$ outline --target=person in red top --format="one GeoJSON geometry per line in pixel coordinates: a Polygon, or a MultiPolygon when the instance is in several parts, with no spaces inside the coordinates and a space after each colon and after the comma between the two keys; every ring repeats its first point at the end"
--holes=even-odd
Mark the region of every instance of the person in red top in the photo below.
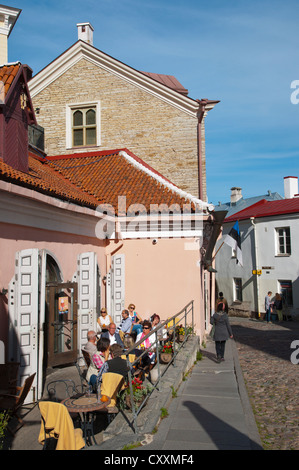
{"type": "Polygon", "coordinates": [[[108,338],[100,338],[97,344],[97,353],[93,354],[91,363],[89,367],[86,375],[86,379],[91,385],[95,385],[97,375],[103,364],[109,359],[111,359],[110,352],[110,342],[108,338]]]}

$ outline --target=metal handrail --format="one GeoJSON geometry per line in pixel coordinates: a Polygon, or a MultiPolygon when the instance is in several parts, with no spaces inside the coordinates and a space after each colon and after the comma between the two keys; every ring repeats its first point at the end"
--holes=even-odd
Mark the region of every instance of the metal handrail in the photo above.
{"type": "Polygon", "coordinates": [[[129,370],[128,374],[131,404],[133,419],[132,423],[135,434],[137,433],[137,417],[142,408],[144,407],[151,394],[156,388],[159,392],[159,384],[161,379],[164,375],[171,364],[175,367],[175,360],[178,353],[186,342],[190,334],[185,334],[184,340],[180,345],[176,344],[175,331],[177,326],[183,322],[184,322],[185,333],[187,330],[187,318],[191,313],[191,321],[192,333],[194,330],[194,302],[192,299],[184,308],[174,315],[158,325],[140,340],[133,345],[135,346],[124,352],[127,362],[129,370]],[[146,397],[138,408],[136,410],[134,405],[131,367],[138,363],[141,357],[148,352],[154,348],[152,347],[156,347],[157,368],[158,372],[158,380],[153,384],[153,389],[146,397]],[[172,323],[172,325],[166,329],[173,332],[173,355],[171,360],[167,365],[161,373],[159,350],[159,341],[158,332],[164,329],[164,327],[172,323]],[[129,355],[148,338],[153,335],[155,335],[155,341],[149,348],[145,349],[141,355],[131,364],[129,360],[129,355]]]}

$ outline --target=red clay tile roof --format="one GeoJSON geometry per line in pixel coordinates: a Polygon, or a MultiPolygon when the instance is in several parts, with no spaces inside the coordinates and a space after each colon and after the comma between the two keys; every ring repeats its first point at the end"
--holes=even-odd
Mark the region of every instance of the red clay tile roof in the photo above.
{"type": "Polygon", "coordinates": [[[29,169],[28,173],[16,170],[2,161],[0,157],[0,179],[8,182],[32,189],[44,194],[78,204],[93,208],[97,207],[98,202],[95,198],[88,194],[86,194],[68,181],[63,178],[59,173],[53,171],[48,164],[41,161],[34,156],[29,155],[29,169]]]}
{"type": "MultiPolygon", "coordinates": [[[[0,67],[0,82],[2,82],[4,87],[4,92],[4,96],[6,96],[12,83],[18,72],[20,68],[21,64],[19,62],[18,64],[6,65],[0,67]]],[[[2,95],[3,91],[0,90],[0,95],[2,95]]]]}
{"type": "Polygon", "coordinates": [[[112,206],[115,214],[118,214],[119,196],[125,196],[126,207],[120,208],[129,215],[129,206],[134,216],[137,209],[131,205],[137,204],[141,205],[138,209],[141,213],[154,212],[150,204],[164,204],[168,207],[175,203],[181,209],[188,203],[194,211],[196,199],[191,197],[182,191],[140,159],[125,149],[109,151],[81,153],[40,158],[32,153],[29,154],[29,172],[27,173],[15,170],[0,159],[0,179],[36,190],[36,191],[81,205],[87,206],[95,209],[101,204],[108,204],[112,206]]]}
{"type": "Polygon", "coordinates": [[[251,218],[249,217],[254,217],[258,218],[263,217],[268,217],[299,212],[299,196],[291,199],[284,199],[272,201],[268,201],[264,199],[235,214],[224,220],[224,223],[233,222],[237,220],[243,220],[251,218]]]}
{"type": "Polygon", "coordinates": [[[50,166],[57,171],[80,189],[94,196],[99,202],[99,204],[108,204],[112,205],[116,215],[118,212],[118,196],[126,196],[126,213],[132,204],[139,204],[144,206],[148,213],[151,204],[167,204],[168,207],[174,204],[178,204],[182,210],[184,204],[189,204],[191,200],[187,200],[179,193],[179,189],[173,185],[174,190],[169,189],[168,185],[169,181],[136,156],[125,149],[122,151],[118,150],[97,152],[81,153],[46,157],[50,166]],[[151,176],[148,172],[153,172],[158,178],[151,176]],[[129,159],[124,156],[123,152],[130,157],[129,159]]]}

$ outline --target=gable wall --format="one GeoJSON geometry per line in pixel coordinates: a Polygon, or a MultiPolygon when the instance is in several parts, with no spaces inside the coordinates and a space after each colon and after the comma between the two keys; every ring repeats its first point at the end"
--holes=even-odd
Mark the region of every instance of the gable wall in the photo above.
{"type": "MultiPolygon", "coordinates": [[[[34,108],[39,107],[38,124],[45,128],[45,145],[48,155],[73,153],[75,149],[66,149],[66,103],[77,103],[92,101],[100,101],[101,113],[101,143],[100,150],[120,148],[126,147],[181,188],[197,196],[198,190],[197,118],[187,114],[115,75],[93,64],[85,59],[81,60],[40,93],[33,98],[34,108]]],[[[203,162],[204,200],[206,195],[205,180],[205,157],[203,151],[203,162]]],[[[85,147],[77,150],[82,151],[95,150],[94,147],[85,147]]]]}

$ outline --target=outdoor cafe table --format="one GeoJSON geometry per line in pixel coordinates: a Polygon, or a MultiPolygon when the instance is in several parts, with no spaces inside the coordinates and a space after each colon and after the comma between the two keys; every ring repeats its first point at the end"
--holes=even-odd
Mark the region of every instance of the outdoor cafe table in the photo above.
{"type": "Polygon", "coordinates": [[[112,400],[107,396],[108,400],[105,402],[98,401],[97,397],[94,393],[90,395],[86,394],[79,397],[75,396],[64,399],[61,403],[65,405],[70,413],[79,413],[84,438],[86,445],[92,445],[92,439],[95,445],[97,443],[94,434],[94,427],[95,415],[97,411],[105,410],[112,400]]]}

